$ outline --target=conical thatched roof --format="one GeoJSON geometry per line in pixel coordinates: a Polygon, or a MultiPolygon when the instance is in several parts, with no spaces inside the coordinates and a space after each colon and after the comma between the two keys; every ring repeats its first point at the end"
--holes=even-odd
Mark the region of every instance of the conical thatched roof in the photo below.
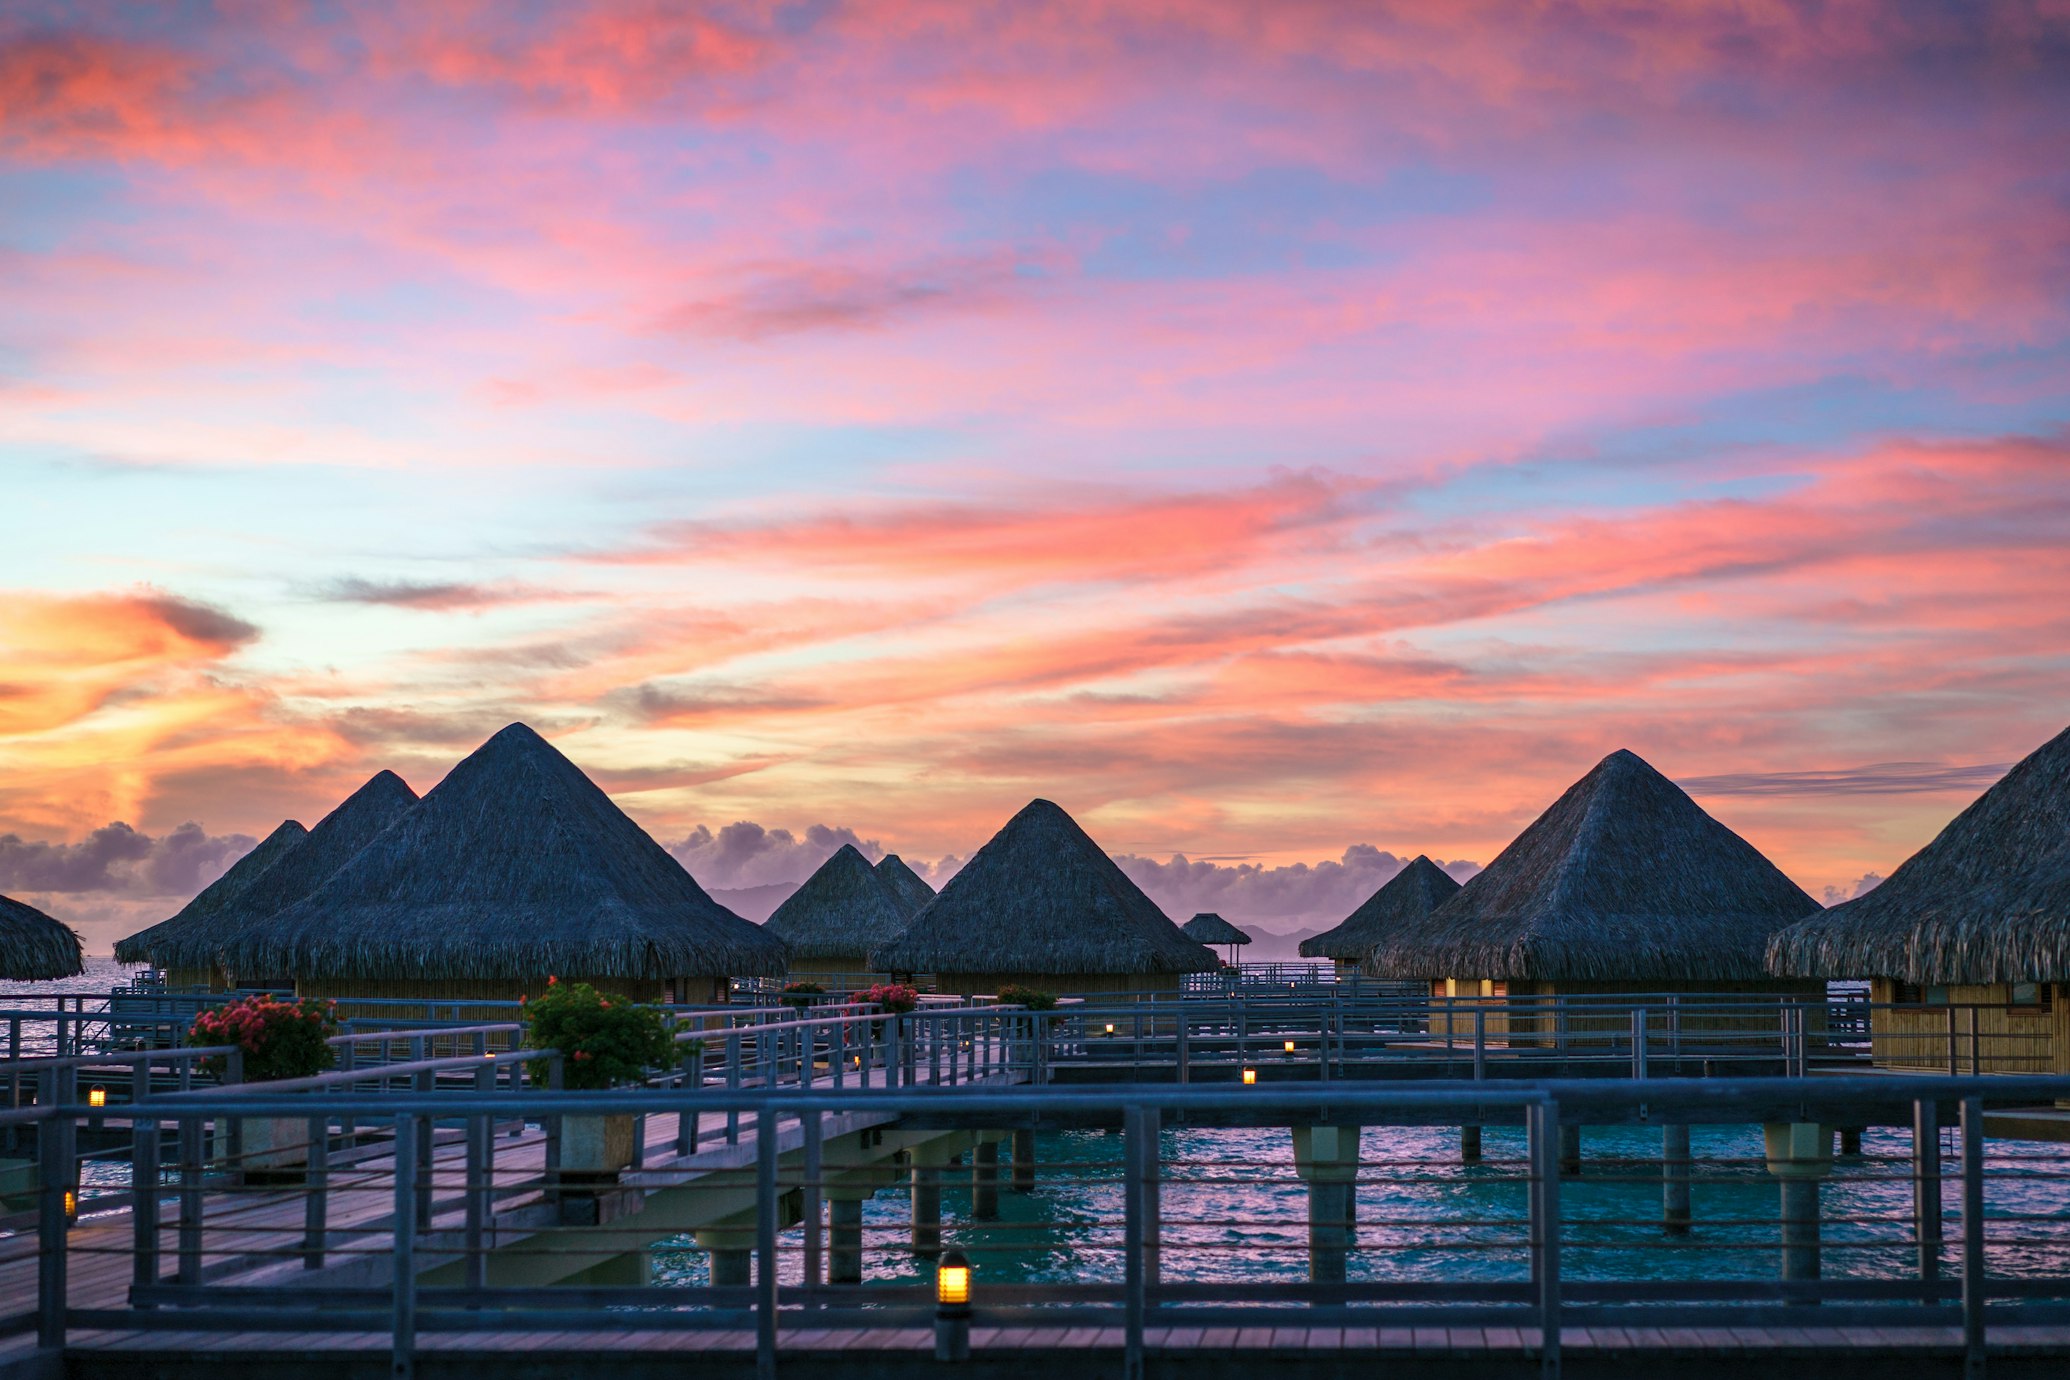
{"type": "Polygon", "coordinates": [[[215,946],[239,911],[238,903],[259,878],[305,840],[309,832],[297,820],[286,820],[170,918],[116,942],[114,956],[122,963],[150,963],[158,967],[175,966],[202,967],[212,962],[215,946]],[[176,950],[185,954],[191,947],[200,947],[203,956],[190,963],[176,965],[170,956],[176,950]]]}
{"type": "Polygon", "coordinates": [[[25,981],[46,980],[75,976],[84,970],[81,938],[66,925],[28,904],[0,895],[0,979],[25,981]]]}
{"type": "Polygon", "coordinates": [[[965,865],[899,939],[872,954],[872,967],[885,971],[1005,974],[1122,974],[1215,971],[1221,964],[1205,947],[1186,937],[1057,805],[1039,798],[1021,810],[965,865]]]}
{"type": "Polygon", "coordinates": [[[1211,945],[1245,945],[1252,942],[1250,935],[1214,912],[1197,913],[1180,927],[1182,933],[1200,943],[1211,945]]]}
{"type": "Polygon", "coordinates": [[[875,870],[899,903],[907,919],[916,915],[935,899],[935,890],[896,854],[886,854],[875,866],[875,870]]]}
{"type": "Polygon", "coordinates": [[[242,942],[279,912],[308,896],[418,802],[418,795],[394,772],[382,769],[309,831],[307,838],[255,879],[225,916],[222,928],[207,939],[206,949],[197,956],[192,945],[180,943],[166,961],[182,966],[197,966],[201,962],[215,962],[220,953],[242,942]]]}
{"type": "Polygon", "coordinates": [[[1410,919],[1374,950],[1366,969],[1383,978],[1424,979],[1438,977],[1620,981],[1743,980],[1763,978],[1766,943],[1774,932],[1818,909],[1818,905],[1744,840],[1704,812],[1685,793],[1630,751],[1618,751],[1602,760],[1453,897],[1421,920],[1410,919]]]}
{"type": "Polygon", "coordinates": [[[886,882],[854,846],[845,844],[772,913],[763,929],[783,939],[794,958],[859,958],[902,933],[910,918],[886,882]]]}
{"type": "Polygon", "coordinates": [[[1300,956],[1325,958],[1350,963],[1361,962],[1380,944],[1411,922],[1423,919],[1460,890],[1460,885],[1425,855],[1419,855],[1372,895],[1336,927],[1302,941],[1298,947],[1300,956]]]}
{"type": "Polygon", "coordinates": [[[677,863],[577,768],[529,727],[516,723],[499,732],[316,890],[225,950],[224,961],[239,971],[288,972],[299,978],[433,979],[526,977],[555,973],[586,977],[780,974],[786,966],[783,943],[713,902],[677,863]]]}
{"type": "Polygon", "coordinates": [[[1771,970],[1793,976],[1858,978],[1885,977],[1926,984],[2070,980],[2070,729],[2024,759],[1874,890],[1785,929],[1770,945],[1771,970]]]}

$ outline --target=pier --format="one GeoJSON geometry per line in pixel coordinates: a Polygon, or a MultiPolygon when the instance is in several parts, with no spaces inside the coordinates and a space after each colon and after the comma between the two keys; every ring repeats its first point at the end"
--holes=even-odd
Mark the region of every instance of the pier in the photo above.
{"type": "Polygon", "coordinates": [[[1382,1364],[1414,1374],[1731,1374],[1803,1363],[1841,1374],[1899,1363],[1925,1374],[2046,1374],[2070,1362],[2070,1216],[2047,1188],[2070,1172],[2070,1149],[1991,1142],[2001,1108],[2070,1098],[2064,1078],[1872,1073],[1783,1013],[1768,1032],[1674,1043],[1642,1000],[1616,1022],[1578,1020],[1568,1046],[1516,1048],[1430,1032],[1459,1023],[1396,997],[1322,1000],[1297,993],[1087,1005],[1054,1013],[948,1003],[900,1016],[849,1008],[683,1013],[684,1064],[612,1093],[559,1091],[551,1057],[512,1048],[506,1024],[426,1024],[346,1035],[352,1066],[311,1079],[256,1085],[196,1077],[206,1051],[164,1047],[12,1062],[36,1096],[0,1119],[33,1149],[40,1186],[0,1243],[0,1375],[258,1374],[288,1352],[325,1376],[558,1374],[601,1360],[632,1375],[698,1367],[759,1376],[941,1368],[1004,1376],[1067,1363],[1127,1376],[1273,1366],[1324,1375],[1382,1364]],[[936,1265],[952,1252],[971,1263],[965,1361],[936,1362],[936,1265]],[[633,1128],[627,1163],[600,1174],[579,1148],[613,1117],[633,1128]],[[1487,1205],[1457,1220],[1414,1208],[1416,1185],[1439,1180],[1487,1205]],[[1408,1251],[1451,1264],[1395,1276],[1370,1264],[1408,1251]]]}

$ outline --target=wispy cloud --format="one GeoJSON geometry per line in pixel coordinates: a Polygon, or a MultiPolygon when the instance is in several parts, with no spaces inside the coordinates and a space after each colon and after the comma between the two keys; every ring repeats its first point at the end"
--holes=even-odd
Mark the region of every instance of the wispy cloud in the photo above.
{"type": "Polygon", "coordinates": [[[1997,782],[2010,769],[2012,762],[1958,765],[1898,761],[1830,770],[1732,773],[1684,779],[1677,783],[1696,796],[1832,796],[1931,793],[1978,794],[1997,782]]]}

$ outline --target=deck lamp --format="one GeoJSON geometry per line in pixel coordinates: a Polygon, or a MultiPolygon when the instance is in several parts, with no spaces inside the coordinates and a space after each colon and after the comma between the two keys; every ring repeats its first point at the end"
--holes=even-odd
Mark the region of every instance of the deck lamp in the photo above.
{"type": "Polygon", "coordinates": [[[1257,1070],[1253,1067],[1246,1067],[1241,1070],[1242,1082],[1246,1085],[1254,1085],[1257,1081],[1257,1070]]]}
{"type": "Polygon", "coordinates": [[[971,1266],[963,1251],[951,1249],[943,1253],[938,1262],[936,1284],[937,1305],[935,1354],[938,1361],[967,1361],[970,1355],[969,1333],[971,1313],[970,1300],[971,1266]]]}
{"type": "Polygon", "coordinates": [[[1105,1024],[1105,1032],[1108,1036],[1112,1036],[1115,1032],[1115,1027],[1114,1023],[1110,1022],[1105,1024]]]}
{"type": "Polygon", "coordinates": [[[88,1104],[90,1108],[98,1109],[106,1107],[106,1091],[103,1086],[95,1085],[88,1090],[88,1104]]]}
{"type": "Polygon", "coordinates": [[[1292,1054],[1296,1052],[1296,1046],[1295,1041],[1291,1039],[1284,1040],[1284,1052],[1288,1054],[1292,1054]]]}
{"type": "Polygon", "coordinates": [[[78,1193],[76,1187],[68,1186],[63,1190],[62,1203],[65,1222],[69,1226],[77,1222],[78,1210],[78,1193]]]}

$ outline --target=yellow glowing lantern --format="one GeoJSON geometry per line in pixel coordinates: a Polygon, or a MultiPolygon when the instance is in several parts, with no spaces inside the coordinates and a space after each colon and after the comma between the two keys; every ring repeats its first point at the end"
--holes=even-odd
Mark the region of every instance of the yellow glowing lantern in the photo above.
{"type": "Polygon", "coordinates": [[[970,1301],[971,1268],[967,1259],[960,1251],[951,1250],[943,1255],[938,1266],[936,1283],[937,1303],[942,1309],[967,1309],[970,1301]]]}
{"type": "Polygon", "coordinates": [[[96,1085],[90,1088],[88,1094],[88,1105],[92,1108],[98,1109],[106,1106],[106,1092],[104,1087],[96,1085]]]}
{"type": "Polygon", "coordinates": [[[78,1211],[78,1197],[76,1188],[68,1187],[63,1190],[63,1210],[65,1219],[68,1224],[76,1220],[78,1211]]]}
{"type": "Polygon", "coordinates": [[[1296,1048],[1295,1041],[1291,1039],[1284,1041],[1284,1052],[1288,1054],[1294,1053],[1296,1048]]]}
{"type": "Polygon", "coordinates": [[[1242,1082],[1247,1085],[1252,1085],[1256,1083],[1257,1079],[1257,1069],[1250,1067],[1246,1067],[1242,1069],[1242,1082]]]}
{"type": "Polygon", "coordinates": [[[1105,1025],[1105,1033],[1111,1037],[1115,1032],[1115,1024],[1110,1022],[1105,1025]]]}

